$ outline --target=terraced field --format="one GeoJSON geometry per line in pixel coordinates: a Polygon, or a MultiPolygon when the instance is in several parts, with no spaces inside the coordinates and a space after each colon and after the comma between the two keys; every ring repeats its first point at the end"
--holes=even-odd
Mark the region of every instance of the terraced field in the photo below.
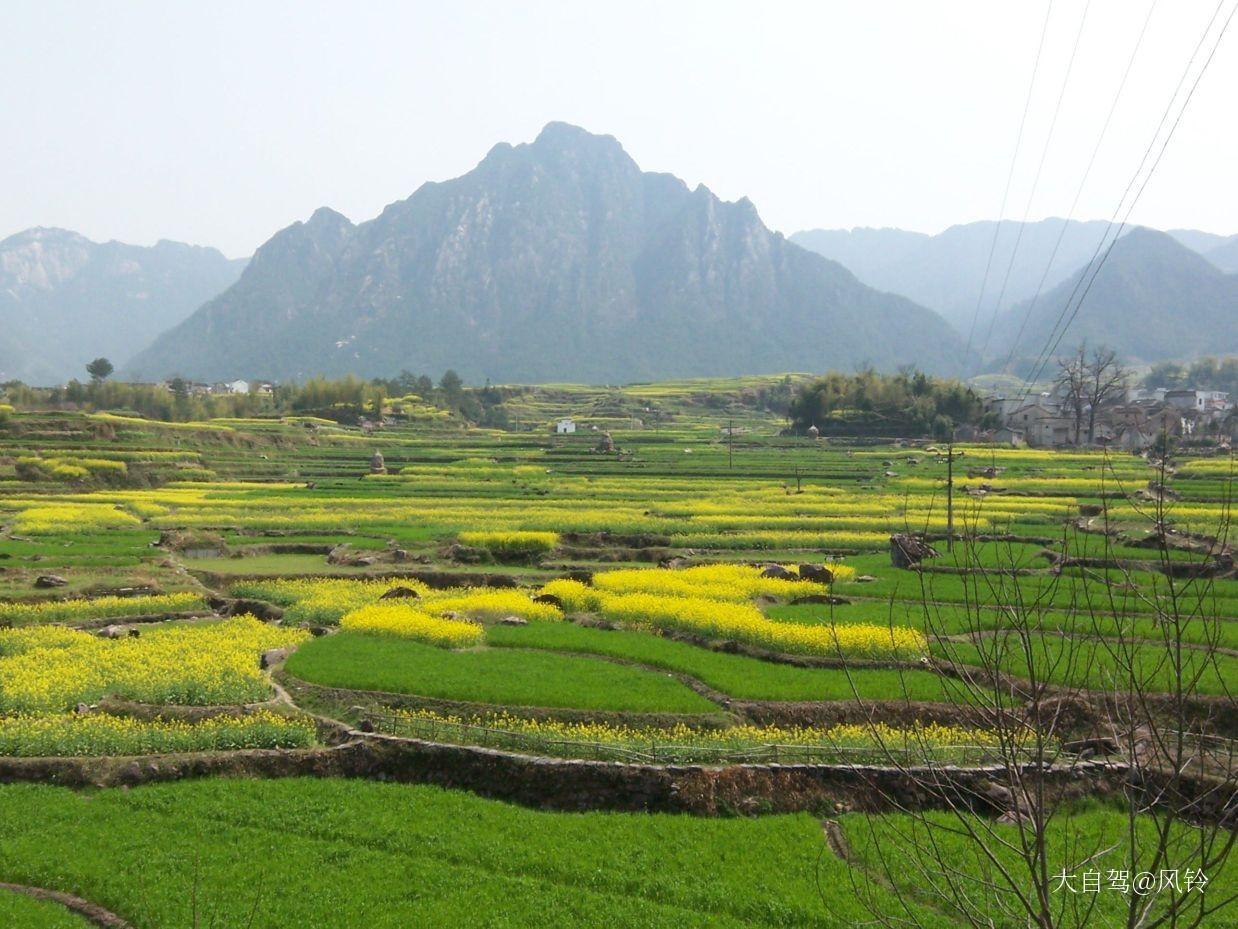
{"type": "MultiPolygon", "coordinates": [[[[1131,759],[1120,744],[1098,749],[1095,712],[1128,713],[1132,691],[1210,743],[1233,745],[1238,664],[1238,587],[1227,537],[1233,458],[1181,454],[1165,470],[1132,455],[954,446],[952,512],[947,512],[948,447],[926,443],[847,444],[784,436],[771,416],[726,400],[748,383],[684,383],[611,389],[545,388],[522,395],[514,431],[475,430],[429,415],[372,433],[309,418],[165,424],[119,414],[14,413],[0,429],[0,781],[36,781],[0,788],[0,881],[77,894],[146,929],[215,925],[706,925],[855,926],[869,919],[852,884],[859,874],[881,908],[939,927],[975,924],[925,877],[911,897],[881,883],[880,855],[936,812],[897,811],[828,773],[884,764],[946,771],[1048,756],[1065,771],[1108,758],[1100,784],[1131,759]],[[1053,730],[1050,748],[1005,744],[1004,718],[1049,699],[1090,708],[1053,730]],[[937,549],[911,569],[892,563],[892,533],[937,549]],[[547,785],[574,770],[597,779],[556,799],[547,785]],[[518,804],[437,787],[365,783],[363,776],[464,787],[518,804]],[[634,777],[675,779],[674,790],[631,793],[634,777]],[[571,413],[581,426],[577,435],[551,435],[549,423],[571,413]],[[528,755],[544,758],[542,784],[519,767],[528,755]],[[810,813],[840,821],[829,843],[810,813]],[[182,778],[215,772],[298,779],[182,778]],[[82,792],[37,782],[108,786],[82,792]],[[592,813],[532,812],[527,804],[592,813]]],[[[1064,867],[1102,833],[1120,831],[1138,846],[1124,862],[1120,842],[1095,859],[1116,869],[1140,862],[1157,817],[1126,819],[1120,789],[1064,794],[1049,844],[1064,867]]],[[[0,890],[0,925],[82,925],[62,905],[0,890]]],[[[958,866],[985,887],[992,926],[1018,926],[986,861],[960,845],[958,866]]],[[[1128,896],[1100,894],[1092,910],[1064,911],[1056,925],[1126,926],[1128,896]]],[[[1021,834],[997,802],[968,813],[1001,848],[1021,834]]],[[[1225,855],[1210,864],[1212,888],[1234,885],[1225,855]]],[[[1196,835],[1183,821],[1168,869],[1196,835]]],[[[1201,910],[1202,927],[1225,927],[1227,915],[1201,910]]]]}

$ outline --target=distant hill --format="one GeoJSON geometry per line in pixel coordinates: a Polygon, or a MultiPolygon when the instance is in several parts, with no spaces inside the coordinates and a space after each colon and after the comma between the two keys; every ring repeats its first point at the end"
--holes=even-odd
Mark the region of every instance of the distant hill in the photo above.
{"type": "Polygon", "coordinates": [[[1231,237],[1197,230],[1183,229],[1164,230],[1170,236],[1191,250],[1206,256],[1208,252],[1217,248],[1238,237],[1231,237]]]}
{"type": "MultiPolygon", "coordinates": [[[[1062,345],[1073,346],[1084,340],[1114,348],[1129,361],[1143,363],[1208,355],[1224,355],[1238,352],[1238,275],[1227,274],[1168,234],[1146,229],[1135,229],[1118,241],[1091,288],[1062,345]]],[[[1044,343],[1082,273],[1081,269],[1037,301],[1016,351],[1016,359],[1034,354],[1044,343]]],[[[1013,308],[999,322],[995,348],[1006,353],[1030,305],[1026,303],[1013,308]]]]}
{"type": "Polygon", "coordinates": [[[35,227],[0,241],[0,381],[18,379],[35,384],[59,383],[74,377],[85,379],[84,365],[93,358],[105,355],[118,367],[155,334],[183,320],[201,303],[234,283],[246,262],[230,260],[214,249],[163,241],[150,248],[114,242],[96,243],[68,230],[35,227]]]}
{"type": "Polygon", "coordinates": [[[723,202],[702,185],[693,190],[672,175],[642,172],[614,138],[553,122],[531,144],[497,144],[474,170],[454,180],[428,184],[360,226],[325,208],[273,236],[257,253],[239,281],[133,358],[126,373],[143,378],[174,374],[210,380],[248,373],[284,379],[320,374],[390,375],[404,369],[435,374],[452,367],[468,380],[618,382],[659,378],[854,367],[865,362],[887,370],[908,363],[942,374],[960,369],[962,342],[941,317],[909,300],[865,286],[841,265],[796,246],[765,227],[750,201],[723,202]]]}
{"type": "Polygon", "coordinates": [[[1204,257],[1222,271],[1231,274],[1238,273],[1238,234],[1203,253],[1204,257]]]}
{"type": "MultiPolygon", "coordinates": [[[[957,225],[933,236],[896,229],[813,230],[795,233],[790,240],[844,265],[868,285],[905,296],[940,313],[960,332],[966,334],[975,318],[997,223],[990,221],[957,225]]],[[[1045,290],[1054,286],[1090,259],[1107,225],[1102,221],[1076,222],[1053,218],[1023,225],[1013,221],[1002,222],[991,264],[977,328],[982,333],[987,331],[1008,267],[1010,271],[1001,308],[1006,309],[1035,293],[1060,233],[1062,240],[1045,282],[1045,290]]]]}

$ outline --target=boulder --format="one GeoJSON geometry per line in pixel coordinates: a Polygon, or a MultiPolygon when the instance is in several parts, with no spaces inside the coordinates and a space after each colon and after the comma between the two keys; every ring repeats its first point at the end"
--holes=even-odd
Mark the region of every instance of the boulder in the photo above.
{"type": "Polygon", "coordinates": [[[798,580],[799,576],[780,565],[776,564],[768,564],[763,569],[760,576],[764,578],[774,578],[788,580],[798,580]]]}
{"type": "Polygon", "coordinates": [[[834,582],[834,575],[829,569],[821,565],[809,564],[800,564],[798,567],[800,580],[817,583],[830,584],[834,582]]]}
{"type": "Polygon", "coordinates": [[[418,591],[412,588],[404,586],[398,586],[390,589],[380,596],[379,600],[402,599],[419,599],[420,595],[418,591]]]}
{"type": "Polygon", "coordinates": [[[264,670],[269,669],[285,661],[291,651],[288,647],[269,649],[261,653],[259,664],[260,668],[264,670]]]}
{"type": "Polygon", "coordinates": [[[66,579],[58,575],[49,574],[47,575],[41,575],[37,577],[34,583],[34,587],[40,589],[45,589],[62,587],[68,584],[66,579]]]}
{"type": "Polygon", "coordinates": [[[508,626],[524,626],[528,625],[528,621],[521,617],[513,615],[509,615],[503,617],[497,621],[497,625],[508,626]]]}
{"type": "Polygon", "coordinates": [[[103,638],[116,639],[127,637],[129,633],[125,627],[119,625],[111,624],[99,629],[98,636],[103,638]]]}

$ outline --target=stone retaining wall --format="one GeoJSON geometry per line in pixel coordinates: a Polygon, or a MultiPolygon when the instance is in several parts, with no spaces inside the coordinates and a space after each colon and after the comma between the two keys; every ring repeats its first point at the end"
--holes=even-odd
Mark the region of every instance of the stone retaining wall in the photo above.
{"type": "MultiPolygon", "coordinates": [[[[798,811],[887,810],[899,805],[923,808],[937,806],[941,801],[909,775],[887,767],[836,765],[737,765],[722,767],[695,765],[666,766],[540,757],[478,747],[450,745],[376,734],[353,733],[357,738],[340,746],[293,750],[254,750],[117,758],[0,758],[0,783],[37,782],[73,787],[115,787],[211,776],[288,777],[355,777],[396,782],[434,784],[545,809],[572,811],[599,810],[680,812],[704,815],[798,811]]],[[[1053,791],[1063,796],[1104,794],[1118,787],[1125,775],[1124,768],[1097,764],[1049,773],[1053,791]]],[[[996,770],[943,767],[933,770],[936,780],[961,796],[974,797],[977,810],[993,809],[983,798],[996,770]]]]}

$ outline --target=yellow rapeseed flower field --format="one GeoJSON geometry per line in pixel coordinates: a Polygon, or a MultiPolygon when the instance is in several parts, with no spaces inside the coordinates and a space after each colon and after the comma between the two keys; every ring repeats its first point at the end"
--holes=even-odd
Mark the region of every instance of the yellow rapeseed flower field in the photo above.
{"type": "Polygon", "coordinates": [[[477,530],[460,532],[457,537],[461,544],[484,549],[497,556],[525,556],[549,552],[559,544],[559,534],[555,532],[530,530],[512,531],[477,530]]]}
{"type": "Polygon", "coordinates": [[[847,760],[857,750],[876,758],[887,752],[902,757],[950,757],[952,753],[974,754],[998,746],[998,736],[989,730],[932,723],[899,727],[879,722],[871,724],[843,724],[825,727],[744,724],[719,728],[695,728],[682,723],[663,727],[631,726],[619,723],[526,718],[499,711],[471,719],[424,710],[399,710],[395,716],[414,725],[421,723],[444,725],[440,732],[447,736],[453,727],[462,727],[461,734],[467,738],[467,726],[480,726],[537,741],[545,740],[548,753],[571,754],[574,746],[564,744],[608,746],[643,751],[689,754],[692,748],[711,752],[743,752],[773,746],[838,751],[839,760],[847,760]]]}
{"type": "Polygon", "coordinates": [[[0,717],[0,755],[34,757],[61,756],[137,755],[142,754],[259,748],[297,748],[315,744],[316,732],[313,722],[306,717],[282,715],[264,710],[242,716],[216,716],[195,723],[173,720],[145,720],[99,713],[23,715],[0,717]]]}
{"type": "Polygon", "coordinates": [[[630,626],[684,632],[717,639],[730,639],[777,652],[823,656],[859,657],[877,659],[915,659],[927,654],[927,641],[918,630],[905,627],[890,627],[872,624],[807,625],[769,620],[753,605],[697,598],[664,596],[643,593],[619,594],[602,593],[599,611],[605,616],[630,626]]]}
{"type": "Polygon", "coordinates": [[[152,630],[138,638],[112,640],[54,626],[33,626],[0,632],[0,713],[43,713],[70,710],[77,702],[92,702],[110,694],[153,704],[212,705],[262,702],[271,696],[268,681],[258,666],[258,655],[263,650],[295,644],[309,636],[305,631],[272,627],[250,616],[240,616],[212,624],[171,626],[152,630]]]}
{"type": "Polygon", "coordinates": [[[463,648],[479,644],[484,637],[484,629],[473,623],[436,617],[403,602],[391,602],[366,606],[345,614],[340,621],[341,630],[395,636],[411,639],[446,648],[463,648]]]}
{"type": "Polygon", "coordinates": [[[478,619],[497,619],[510,614],[531,620],[555,621],[563,618],[563,612],[552,604],[535,602],[524,592],[516,589],[479,587],[475,588],[459,588],[432,592],[422,598],[422,608],[433,614],[440,615],[448,611],[478,619]]]}
{"type": "MultiPolygon", "coordinates": [[[[540,592],[557,597],[568,612],[594,612],[630,627],[682,632],[711,638],[735,640],[774,651],[796,654],[911,660],[927,654],[927,641],[917,629],[870,624],[826,624],[814,625],[771,621],[751,601],[759,595],[783,597],[828,591],[827,585],[763,577],[759,568],[744,565],[716,564],[676,570],[656,569],[626,569],[597,573],[592,586],[563,578],[545,584],[540,592]]],[[[843,565],[829,565],[837,582],[853,578],[855,570],[843,565]]]]}
{"type": "Polygon", "coordinates": [[[110,596],[94,598],[79,598],[64,600],[49,600],[27,603],[14,602],[0,603],[0,621],[18,625],[32,623],[97,619],[203,610],[208,606],[201,595],[190,592],[179,592],[169,594],[129,597],[110,596]]]}
{"type": "Polygon", "coordinates": [[[57,532],[91,530],[113,528],[132,528],[141,524],[140,518],[115,506],[104,504],[49,503],[22,509],[17,513],[13,526],[17,532],[35,534],[57,532]]]}
{"type": "Polygon", "coordinates": [[[376,601],[386,592],[397,586],[410,588],[424,595],[430,590],[426,585],[414,579],[402,578],[397,581],[341,578],[307,578],[248,581],[235,583],[231,588],[234,595],[264,600],[289,608],[284,616],[285,622],[311,622],[325,624],[336,624],[344,614],[376,601]]]}

